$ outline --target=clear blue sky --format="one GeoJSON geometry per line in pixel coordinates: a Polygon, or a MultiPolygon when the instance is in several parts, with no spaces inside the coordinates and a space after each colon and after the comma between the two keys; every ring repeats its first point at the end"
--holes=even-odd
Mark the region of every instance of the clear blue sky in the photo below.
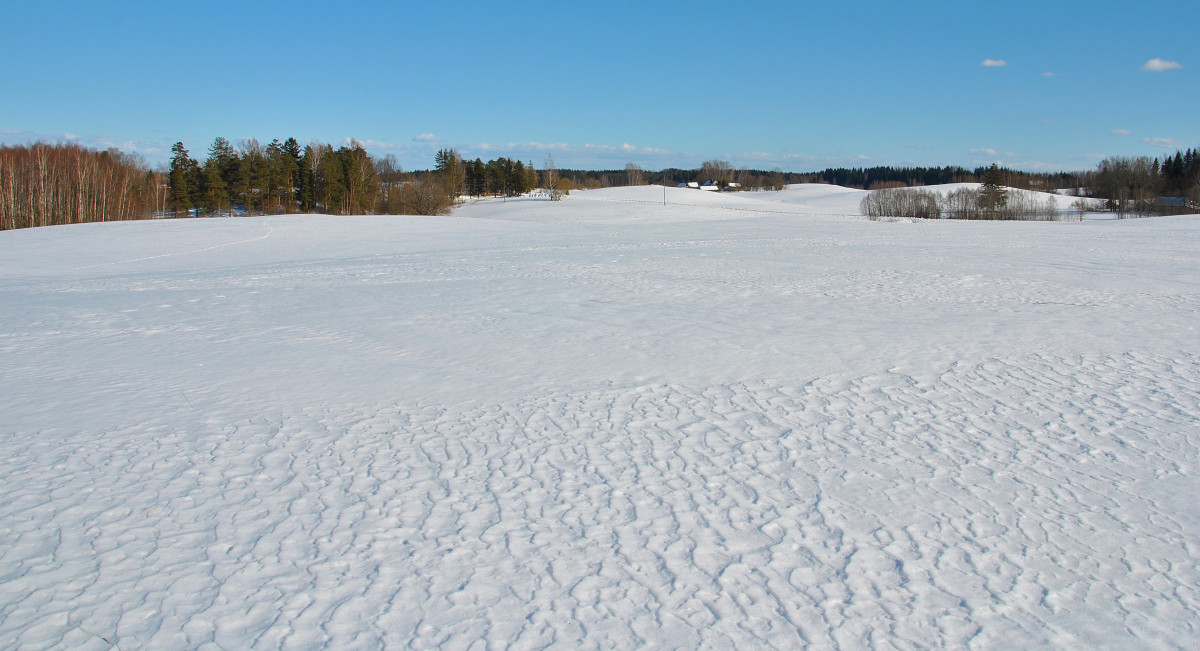
{"type": "Polygon", "coordinates": [[[740,167],[810,171],[832,166],[1001,164],[1020,169],[1089,169],[1107,155],[1162,155],[1200,144],[1200,2],[908,2],[904,3],[708,2],[367,2],[243,1],[63,2],[6,2],[0,27],[0,143],[73,139],[90,146],[117,146],[158,164],[179,140],[201,161],[214,137],[316,140],[336,145],[357,137],[374,155],[394,154],[406,169],[431,168],[436,149],[454,146],[467,158],[509,156],[541,165],[550,153],[560,167],[621,168],[630,161],[649,169],[695,166],[717,157],[740,167]]]}

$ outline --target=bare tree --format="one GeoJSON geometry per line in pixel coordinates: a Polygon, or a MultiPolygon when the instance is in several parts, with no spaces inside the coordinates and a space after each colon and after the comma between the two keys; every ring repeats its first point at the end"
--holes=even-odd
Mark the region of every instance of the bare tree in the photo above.
{"type": "Polygon", "coordinates": [[[560,180],[556,166],[554,161],[552,155],[548,154],[545,163],[545,169],[543,173],[543,181],[549,196],[552,201],[560,201],[567,191],[560,187],[560,180]]]}
{"type": "Polygon", "coordinates": [[[625,167],[627,185],[631,186],[642,185],[643,183],[643,171],[641,167],[634,163],[630,162],[625,167]]]}
{"type": "Polygon", "coordinates": [[[720,182],[723,185],[727,184],[732,180],[733,172],[733,168],[729,162],[720,160],[710,160],[704,162],[700,169],[700,175],[703,180],[712,180],[720,182]]]}
{"type": "Polygon", "coordinates": [[[1134,211],[1145,212],[1149,210],[1149,206],[1157,181],[1151,160],[1147,157],[1124,157],[1116,156],[1104,159],[1100,164],[1093,189],[1094,194],[1107,200],[1117,210],[1119,218],[1124,218],[1128,212],[1134,211]]]}
{"type": "Polygon", "coordinates": [[[786,189],[787,184],[783,172],[779,167],[775,167],[772,171],[769,178],[769,184],[772,190],[779,191],[786,189]]]}
{"type": "Polygon", "coordinates": [[[163,192],[160,177],[149,171],[138,157],[111,150],[100,152],[83,148],[76,144],[36,144],[24,147],[0,147],[0,230],[38,226],[146,218],[150,216],[158,193],[163,192]]]}

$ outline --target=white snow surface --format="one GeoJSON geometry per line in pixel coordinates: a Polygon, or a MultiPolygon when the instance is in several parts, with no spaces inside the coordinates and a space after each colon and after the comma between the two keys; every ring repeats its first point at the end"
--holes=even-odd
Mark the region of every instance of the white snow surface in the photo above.
{"type": "Polygon", "coordinates": [[[543,648],[957,647],[1194,648],[1200,633],[1200,218],[1186,217],[1065,223],[871,222],[857,216],[861,192],[828,186],[793,186],[782,193],[707,194],[655,186],[574,193],[564,200],[483,200],[439,218],[290,216],[97,224],[0,232],[0,647],[7,648],[543,648]]]}

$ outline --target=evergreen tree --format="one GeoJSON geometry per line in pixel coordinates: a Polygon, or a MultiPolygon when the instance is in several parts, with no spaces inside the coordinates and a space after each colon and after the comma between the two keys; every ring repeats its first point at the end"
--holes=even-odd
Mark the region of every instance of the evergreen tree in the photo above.
{"type": "Polygon", "coordinates": [[[452,200],[456,200],[459,195],[464,192],[466,181],[466,169],[461,157],[455,149],[441,149],[435,156],[435,169],[438,173],[444,186],[448,197],[452,200]]]}
{"type": "Polygon", "coordinates": [[[302,153],[299,145],[295,138],[289,137],[283,142],[282,151],[285,158],[284,165],[288,175],[286,186],[288,194],[289,206],[296,206],[301,204],[300,174],[302,153]]]}
{"type": "MultiPolygon", "coordinates": [[[[224,190],[225,196],[222,202],[226,207],[233,205],[237,202],[234,189],[236,184],[238,171],[238,158],[237,153],[229,141],[222,137],[216,137],[209,149],[208,158],[205,164],[205,175],[209,173],[208,167],[214,164],[221,181],[221,186],[224,190]]],[[[215,180],[209,184],[215,186],[215,180]]]]}
{"type": "Polygon", "coordinates": [[[202,197],[200,202],[202,209],[211,214],[217,213],[229,207],[227,189],[221,176],[218,162],[214,158],[209,158],[203,167],[201,176],[202,182],[201,187],[202,197]]]}
{"type": "Polygon", "coordinates": [[[271,142],[266,149],[265,158],[267,172],[266,197],[265,201],[271,211],[288,211],[294,208],[293,198],[294,194],[293,181],[299,168],[295,159],[284,150],[284,146],[276,139],[271,142]]]}
{"type": "Polygon", "coordinates": [[[515,161],[508,160],[508,178],[509,196],[518,196],[528,191],[526,187],[528,180],[525,170],[524,164],[519,160],[515,161]]]}
{"type": "Polygon", "coordinates": [[[484,169],[485,173],[485,193],[493,195],[501,195],[505,193],[506,189],[506,176],[501,159],[492,159],[486,164],[484,169]]]}
{"type": "Polygon", "coordinates": [[[466,164],[465,176],[467,189],[467,193],[471,196],[480,196],[486,193],[486,175],[485,166],[479,157],[473,162],[466,164]]]}
{"type": "Polygon", "coordinates": [[[379,186],[375,171],[375,164],[360,142],[352,139],[349,145],[339,149],[337,153],[342,165],[346,191],[343,214],[368,214],[374,211],[379,192],[379,186]]]}
{"type": "Polygon", "coordinates": [[[538,174],[531,161],[530,161],[525,170],[526,179],[525,184],[526,192],[530,192],[538,188],[538,174]]]}
{"type": "Polygon", "coordinates": [[[981,209],[989,213],[994,213],[1004,208],[1007,203],[1007,193],[1002,184],[1003,176],[997,165],[993,164],[985,173],[979,199],[981,209]]]}
{"type": "Polygon", "coordinates": [[[347,194],[342,162],[337,154],[330,145],[324,145],[321,149],[318,167],[314,172],[314,183],[318,205],[316,210],[329,214],[346,214],[347,208],[344,202],[347,194]]]}
{"type": "Polygon", "coordinates": [[[303,153],[300,157],[298,170],[297,195],[301,210],[305,212],[312,212],[316,211],[314,188],[314,170],[316,166],[315,159],[317,155],[313,143],[304,148],[303,153]]]}
{"type": "Polygon", "coordinates": [[[186,213],[195,206],[195,199],[198,195],[199,187],[199,167],[197,162],[189,157],[189,153],[180,141],[172,145],[172,158],[170,163],[168,179],[170,202],[170,207],[177,213],[182,212],[186,213]]]}
{"type": "Polygon", "coordinates": [[[240,171],[239,177],[240,188],[244,193],[245,208],[249,214],[264,214],[267,208],[266,201],[268,195],[269,179],[269,171],[262,148],[256,139],[251,138],[241,142],[240,171]]]}

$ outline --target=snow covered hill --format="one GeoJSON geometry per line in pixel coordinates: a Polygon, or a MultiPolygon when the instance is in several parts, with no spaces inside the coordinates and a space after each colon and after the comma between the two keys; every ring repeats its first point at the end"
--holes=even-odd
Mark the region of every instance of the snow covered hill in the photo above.
{"type": "Polygon", "coordinates": [[[0,232],[0,646],[7,648],[469,647],[480,642],[524,648],[925,646],[1179,648],[1200,637],[1200,336],[1200,219],[1189,217],[1062,223],[871,222],[857,216],[861,192],[828,186],[794,186],[781,193],[712,194],[668,188],[648,187],[572,193],[564,202],[527,199],[474,202],[449,217],[283,217],[112,223],[0,232]]]}

